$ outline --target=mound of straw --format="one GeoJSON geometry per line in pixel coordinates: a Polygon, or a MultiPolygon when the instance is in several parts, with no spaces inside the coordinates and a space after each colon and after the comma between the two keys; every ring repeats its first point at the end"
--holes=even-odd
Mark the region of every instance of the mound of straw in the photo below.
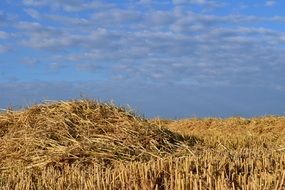
{"type": "Polygon", "coordinates": [[[48,102],[30,107],[21,111],[14,111],[8,110],[0,114],[0,170],[23,167],[28,168],[52,166],[67,164],[96,164],[106,166],[113,166],[114,162],[131,161],[147,161],[154,158],[161,158],[170,155],[181,154],[186,151],[197,142],[197,139],[189,136],[183,136],[152,124],[143,118],[137,116],[133,113],[121,107],[117,107],[113,104],[103,103],[91,100],[76,100],[78,101],[58,102],[48,102]]]}

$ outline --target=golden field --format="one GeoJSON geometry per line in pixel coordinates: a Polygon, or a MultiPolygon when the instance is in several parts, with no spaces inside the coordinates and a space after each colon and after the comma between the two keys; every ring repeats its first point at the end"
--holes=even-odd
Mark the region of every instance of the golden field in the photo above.
{"type": "Polygon", "coordinates": [[[271,189],[281,190],[285,188],[285,116],[270,116],[248,119],[237,117],[224,119],[214,118],[195,118],[179,120],[153,119],[146,119],[138,116],[130,110],[107,103],[102,103],[91,100],[75,100],[73,101],[48,102],[20,110],[5,110],[0,113],[0,189],[118,189],[142,189],[175,190],[192,189],[196,190],[213,189],[244,189],[248,190],[271,189]]]}

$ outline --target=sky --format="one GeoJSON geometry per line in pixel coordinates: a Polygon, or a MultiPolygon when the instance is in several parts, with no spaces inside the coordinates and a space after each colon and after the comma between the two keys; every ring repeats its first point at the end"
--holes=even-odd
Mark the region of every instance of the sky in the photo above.
{"type": "Polygon", "coordinates": [[[249,117],[269,115],[285,115],[285,0],[279,0],[162,0],[100,0],[0,0],[0,108],[14,107],[21,108],[46,100],[65,100],[81,98],[91,98],[102,101],[113,101],[116,105],[131,106],[138,114],[148,117],[177,118],[192,117],[227,117],[236,116],[249,117]]]}

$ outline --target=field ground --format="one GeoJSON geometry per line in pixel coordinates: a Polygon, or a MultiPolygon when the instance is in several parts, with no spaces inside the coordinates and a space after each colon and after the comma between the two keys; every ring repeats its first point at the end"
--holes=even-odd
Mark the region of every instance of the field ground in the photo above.
{"type": "Polygon", "coordinates": [[[109,104],[88,100],[77,100],[66,102],[50,102],[33,106],[19,111],[5,110],[0,115],[0,189],[121,189],[136,189],[181,190],[192,189],[196,190],[215,189],[221,190],[226,189],[264,190],[271,189],[280,190],[285,189],[285,116],[270,116],[248,119],[237,117],[224,119],[214,118],[196,118],[177,120],[153,119],[149,120],[139,117],[129,110],[109,104]]]}

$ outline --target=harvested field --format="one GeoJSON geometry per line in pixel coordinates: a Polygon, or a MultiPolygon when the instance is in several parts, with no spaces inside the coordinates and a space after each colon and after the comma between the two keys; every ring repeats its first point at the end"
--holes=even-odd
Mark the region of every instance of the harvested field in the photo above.
{"type": "Polygon", "coordinates": [[[111,104],[88,100],[75,100],[77,101],[48,102],[17,111],[7,110],[0,114],[0,189],[171,189],[193,189],[197,190],[216,189],[285,189],[285,116],[272,116],[248,119],[236,117],[226,119],[210,118],[200,119],[168,120],[154,119],[148,120],[138,116],[131,111],[111,104]]]}

